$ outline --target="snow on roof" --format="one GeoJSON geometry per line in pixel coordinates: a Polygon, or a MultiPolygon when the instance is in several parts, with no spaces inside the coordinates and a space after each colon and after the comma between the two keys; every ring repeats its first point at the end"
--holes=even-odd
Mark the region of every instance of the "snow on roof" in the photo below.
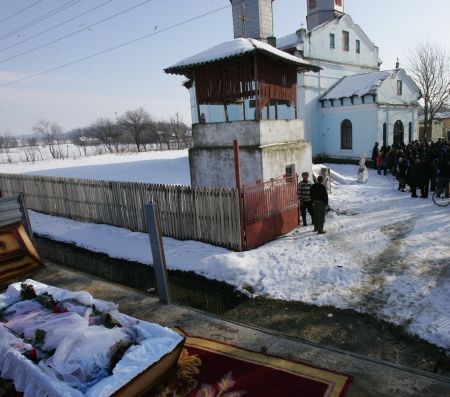
{"type": "MultiPolygon", "coordinates": [[[[439,112],[438,114],[437,112],[433,118],[435,120],[437,120],[450,119],[450,112],[439,112]]],[[[425,117],[424,115],[423,115],[418,118],[419,121],[423,121],[425,117]]]]}
{"type": "Polygon", "coordinates": [[[335,85],[328,90],[321,98],[321,100],[345,98],[355,96],[361,97],[368,94],[375,94],[384,80],[396,73],[396,70],[388,70],[384,71],[353,75],[344,77],[335,85]]]}
{"type": "Polygon", "coordinates": [[[193,56],[187,58],[170,67],[163,69],[167,73],[182,74],[186,69],[190,69],[198,65],[215,62],[216,61],[239,56],[256,51],[266,53],[299,66],[303,66],[310,70],[319,71],[319,67],[307,61],[277,49],[266,43],[250,38],[238,38],[231,41],[225,42],[193,56]]]}
{"type": "Polygon", "coordinates": [[[299,35],[298,37],[297,33],[294,33],[287,35],[280,38],[277,38],[277,48],[280,49],[292,48],[297,46],[300,42],[299,35]]]}
{"type": "Polygon", "coordinates": [[[448,112],[440,112],[436,114],[434,118],[437,119],[450,119],[450,111],[446,111],[448,112]]]}

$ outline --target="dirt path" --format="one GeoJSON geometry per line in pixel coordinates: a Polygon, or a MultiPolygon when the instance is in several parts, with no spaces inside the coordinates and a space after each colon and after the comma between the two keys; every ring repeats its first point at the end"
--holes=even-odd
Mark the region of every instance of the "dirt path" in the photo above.
{"type": "Polygon", "coordinates": [[[400,275],[406,270],[407,265],[405,257],[401,255],[399,251],[403,241],[413,229],[416,221],[415,217],[385,225],[381,231],[390,238],[388,245],[382,253],[374,257],[368,257],[363,259],[363,265],[367,274],[367,279],[362,286],[354,290],[355,294],[360,297],[360,304],[363,311],[376,316],[389,301],[390,296],[386,288],[387,276],[400,275]]]}
{"type": "Polygon", "coordinates": [[[368,314],[363,314],[348,310],[341,310],[331,307],[321,307],[295,302],[290,302],[260,298],[255,298],[247,301],[230,310],[223,316],[227,319],[276,331],[286,335],[361,354],[367,356],[426,371],[438,373],[450,376],[450,359],[443,350],[419,338],[409,335],[401,328],[380,320],[368,314]]]}

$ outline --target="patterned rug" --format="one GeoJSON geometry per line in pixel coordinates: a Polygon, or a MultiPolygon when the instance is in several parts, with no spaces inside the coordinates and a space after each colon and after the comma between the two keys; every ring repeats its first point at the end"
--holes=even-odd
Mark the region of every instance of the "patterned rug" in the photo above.
{"type": "Polygon", "coordinates": [[[186,343],[179,360],[179,368],[177,374],[167,383],[161,386],[156,394],[159,397],[238,397],[242,396],[251,397],[301,396],[308,397],[342,397],[351,381],[349,376],[276,357],[250,351],[230,345],[198,337],[193,337],[183,333],[186,337],[186,343]]]}

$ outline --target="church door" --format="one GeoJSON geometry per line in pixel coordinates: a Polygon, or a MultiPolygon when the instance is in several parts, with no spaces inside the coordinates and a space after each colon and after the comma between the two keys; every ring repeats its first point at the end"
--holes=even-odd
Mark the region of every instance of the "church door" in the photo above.
{"type": "Polygon", "coordinates": [[[395,122],[394,126],[393,143],[396,144],[403,144],[404,142],[404,128],[403,123],[399,120],[395,122]]]}

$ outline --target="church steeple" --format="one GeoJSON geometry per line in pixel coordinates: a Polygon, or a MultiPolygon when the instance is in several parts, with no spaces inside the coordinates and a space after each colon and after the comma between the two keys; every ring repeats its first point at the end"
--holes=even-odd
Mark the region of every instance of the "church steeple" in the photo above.
{"type": "Polygon", "coordinates": [[[253,38],[264,41],[273,36],[273,21],[272,0],[230,0],[232,4],[233,23],[234,31],[234,38],[245,37],[253,38]]]}
{"type": "Polygon", "coordinates": [[[312,30],[317,26],[344,14],[344,0],[307,0],[307,24],[308,30],[312,30]]]}

